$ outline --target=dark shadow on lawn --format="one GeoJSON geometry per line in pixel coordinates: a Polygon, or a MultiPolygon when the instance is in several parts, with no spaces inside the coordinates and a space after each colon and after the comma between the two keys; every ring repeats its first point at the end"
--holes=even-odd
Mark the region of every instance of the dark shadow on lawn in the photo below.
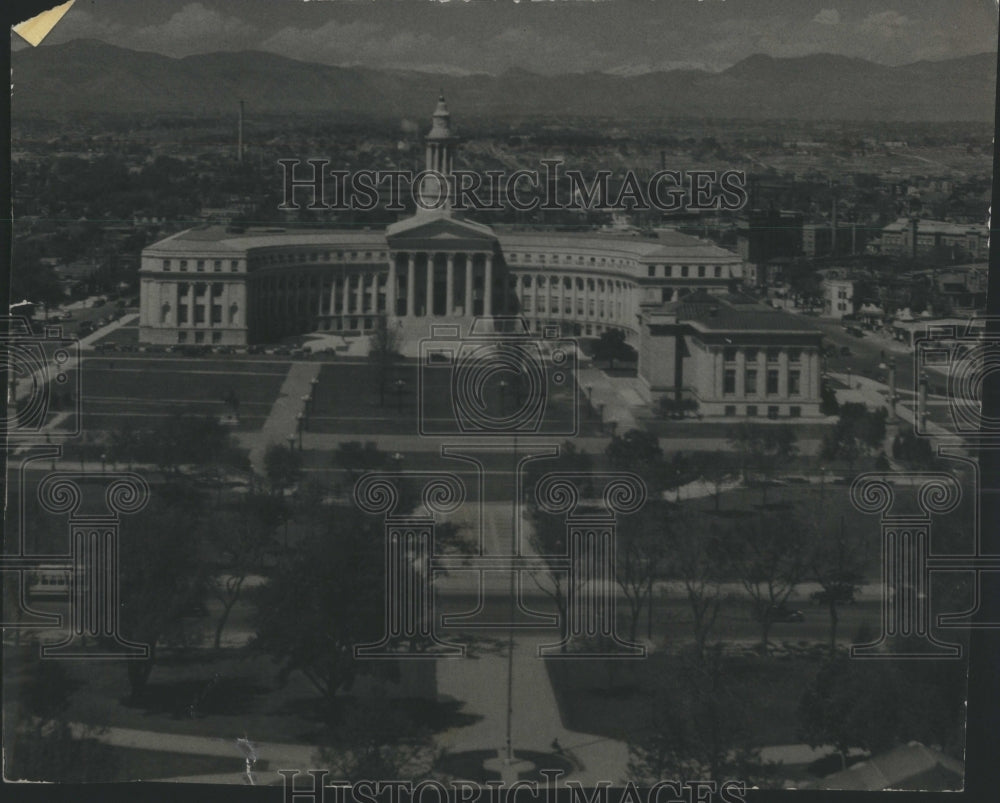
{"type": "Polygon", "coordinates": [[[269,687],[247,678],[217,675],[211,678],[185,680],[168,683],[149,683],[135,698],[127,697],[121,701],[126,708],[141,709],[146,716],[169,715],[176,719],[197,719],[213,715],[233,715],[248,714],[256,708],[256,698],[271,691],[269,687]]]}
{"type": "MultiPolygon", "coordinates": [[[[460,780],[466,780],[484,784],[489,781],[500,780],[499,772],[486,769],[483,765],[486,760],[497,757],[497,750],[476,750],[453,753],[447,753],[438,759],[434,766],[434,770],[460,780]]],[[[567,757],[554,753],[544,753],[536,751],[514,750],[515,760],[530,762],[534,767],[519,773],[519,780],[523,780],[544,783],[547,779],[541,774],[541,770],[569,772],[575,767],[567,757]]]]}

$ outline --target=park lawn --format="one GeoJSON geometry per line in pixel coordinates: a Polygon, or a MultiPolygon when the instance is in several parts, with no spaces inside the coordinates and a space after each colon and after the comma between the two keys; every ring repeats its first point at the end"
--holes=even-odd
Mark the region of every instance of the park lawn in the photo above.
{"type": "MultiPolygon", "coordinates": [[[[655,652],[642,661],[620,663],[609,672],[608,662],[599,660],[548,661],[547,667],[559,707],[563,725],[573,731],[601,736],[627,742],[640,737],[652,724],[654,694],[659,685],[665,688],[679,687],[680,656],[655,652]]],[[[747,707],[750,744],[760,746],[798,743],[797,707],[805,689],[821,665],[819,661],[802,658],[782,659],[743,656],[726,658],[730,678],[747,707]]]]}
{"type": "MultiPolygon", "coordinates": [[[[431,434],[452,435],[461,434],[455,424],[454,394],[449,370],[438,368],[420,373],[418,363],[412,359],[395,364],[386,376],[384,394],[380,394],[377,367],[364,363],[324,363],[320,372],[314,412],[310,417],[310,431],[323,433],[390,434],[431,434]],[[397,389],[396,381],[405,383],[397,389]]],[[[575,423],[572,412],[572,391],[569,385],[547,387],[540,433],[563,438],[577,434],[597,434],[599,429],[595,421],[588,418],[582,398],[578,398],[578,411],[575,423]]],[[[484,396],[488,416],[502,417],[505,402],[512,411],[515,400],[503,397],[497,384],[488,384],[484,396]]],[[[496,376],[488,382],[499,381],[496,376]]]]}

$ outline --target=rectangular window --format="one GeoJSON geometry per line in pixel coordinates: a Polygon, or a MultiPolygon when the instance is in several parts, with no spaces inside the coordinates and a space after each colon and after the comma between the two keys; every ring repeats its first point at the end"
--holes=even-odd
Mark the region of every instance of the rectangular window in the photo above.
{"type": "Polygon", "coordinates": [[[790,395],[801,395],[801,388],[800,371],[794,370],[789,372],[788,377],[788,386],[790,395]]]}
{"type": "Polygon", "coordinates": [[[791,406],[789,409],[789,414],[791,418],[797,418],[801,417],[801,407],[797,406],[791,406]]]}
{"type": "Polygon", "coordinates": [[[779,360],[780,352],[780,348],[767,348],[767,363],[777,363],[779,360]]]}
{"type": "Polygon", "coordinates": [[[767,413],[767,417],[770,419],[777,419],[779,415],[779,406],[768,406],[767,413]]]}
{"type": "Polygon", "coordinates": [[[184,324],[188,323],[188,305],[184,304],[179,304],[177,310],[177,320],[178,324],[184,324]]]}
{"type": "Polygon", "coordinates": [[[758,360],[758,348],[747,348],[745,351],[745,359],[747,363],[756,363],[758,360]]]}
{"type": "Polygon", "coordinates": [[[170,269],[171,262],[169,259],[166,259],[162,260],[162,266],[163,270],[169,271],[170,269]]]}
{"type": "Polygon", "coordinates": [[[205,267],[205,261],[203,260],[198,260],[197,263],[197,271],[202,272],[204,271],[205,267]]]}
{"type": "Polygon", "coordinates": [[[716,278],[720,278],[722,274],[722,270],[721,266],[715,266],[714,269],[714,275],[716,278]]]}
{"type": "Polygon", "coordinates": [[[737,349],[732,347],[728,347],[723,349],[724,362],[729,363],[735,362],[737,353],[737,349]]]}
{"type": "Polygon", "coordinates": [[[735,394],[736,377],[736,373],[734,369],[725,369],[723,377],[723,393],[726,395],[730,395],[735,394]]]}
{"type": "Polygon", "coordinates": [[[701,278],[705,277],[705,266],[699,264],[698,269],[698,277],[701,278]]]}
{"type": "Polygon", "coordinates": [[[222,306],[217,304],[212,305],[211,318],[211,322],[214,324],[222,324],[222,306]]]}
{"type": "Polygon", "coordinates": [[[194,337],[195,343],[200,344],[204,342],[205,333],[200,331],[195,333],[194,337]]]}
{"type": "Polygon", "coordinates": [[[681,267],[681,277],[687,277],[688,275],[689,267],[685,265],[681,267]]]}
{"type": "Polygon", "coordinates": [[[746,370],[745,379],[745,395],[757,395],[758,391],[757,386],[757,379],[758,373],[756,369],[746,370]]]}
{"type": "Polygon", "coordinates": [[[194,305],[194,324],[203,324],[205,321],[205,308],[200,305],[194,305]]]}
{"type": "Polygon", "coordinates": [[[182,271],[186,271],[188,266],[187,260],[181,260],[180,263],[180,270],[182,271]]]}
{"type": "Polygon", "coordinates": [[[724,409],[724,415],[728,417],[732,417],[736,415],[736,409],[735,405],[726,405],[724,409]]]}
{"type": "Polygon", "coordinates": [[[178,332],[178,343],[183,344],[187,342],[187,332],[178,332]]]}
{"type": "Polygon", "coordinates": [[[529,296],[523,299],[522,306],[524,312],[532,312],[532,298],[529,296]]]}
{"type": "Polygon", "coordinates": [[[654,277],[655,275],[655,267],[654,265],[650,265],[649,267],[648,265],[648,277],[654,277]]]}
{"type": "Polygon", "coordinates": [[[797,348],[789,349],[788,354],[790,363],[800,363],[801,361],[802,350],[797,348]]]}
{"type": "Polygon", "coordinates": [[[758,415],[757,406],[755,405],[748,405],[746,408],[746,413],[747,417],[755,417],[758,415]]]}
{"type": "Polygon", "coordinates": [[[769,395],[776,395],[778,392],[778,377],[779,373],[776,369],[767,370],[766,385],[766,393],[769,395]]]}
{"type": "Polygon", "coordinates": [[[222,261],[220,260],[214,260],[213,267],[213,271],[217,272],[221,271],[222,265],[222,261]]]}
{"type": "Polygon", "coordinates": [[[212,343],[221,343],[222,336],[222,332],[212,332],[212,343]]]}

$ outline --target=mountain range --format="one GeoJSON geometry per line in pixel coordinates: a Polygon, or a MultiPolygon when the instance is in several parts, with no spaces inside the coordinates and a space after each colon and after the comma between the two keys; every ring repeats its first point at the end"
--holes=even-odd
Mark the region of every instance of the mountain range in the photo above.
{"type": "Polygon", "coordinates": [[[867,121],[993,121],[997,59],[995,52],[891,67],[845,56],[819,54],[790,59],[753,55],[718,73],[689,69],[621,76],[595,72],[547,76],[514,69],[498,75],[447,76],[420,72],[323,65],[256,51],[220,52],[173,58],[85,39],[21,50],[12,54],[13,119],[38,116],[54,119],[78,113],[228,115],[240,97],[246,100],[248,113],[357,115],[426,118],[440,90],[463,118],[540,116],[577,117],[846,120],[867,121]]]}

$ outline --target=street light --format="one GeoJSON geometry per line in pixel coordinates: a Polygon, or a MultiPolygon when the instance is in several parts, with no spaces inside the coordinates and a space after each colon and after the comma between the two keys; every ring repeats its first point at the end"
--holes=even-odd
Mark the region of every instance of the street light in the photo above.
{"type": "Polygon", "coordinates": [[[314,376],[314,377],[310,379],[310,395],[314,401],[317,394],[317,389],[319,382],[318,376],[314,376]]]}
{"type": "Polygon", "coordinates": [[[298,413],[296,417],[298,436],[298,443],[299,449],[301,452],[303,445],[304,414],[298,413]]]}
{"type": "Polygon", "coordinates": [[[105,472],[106,468],[106,453],[102,453],[100,456],[102,468],[102,473],[105,472]]]}
{"type": "Polygon", "coordinates": [[[505,379],[501,379],[499,383],[500,394],[500,398],[502,414],[506,414],[506,392],[508,385],[507,381],[505,379]]]}
{"type": "Polygon", "coordinates": [[[294,433],[288,435],[287,438],[288,443],[290,452],[294,452],[295,448],[294,446],[296,437],[294,433]]]}
{"type": "Polygon", "coordinates": [[[401,413],[402,405],[402,398],[406,383],[403,379],[397,379],[394,384],[395,391],[397,396],[397,411],[401,413]]]}

